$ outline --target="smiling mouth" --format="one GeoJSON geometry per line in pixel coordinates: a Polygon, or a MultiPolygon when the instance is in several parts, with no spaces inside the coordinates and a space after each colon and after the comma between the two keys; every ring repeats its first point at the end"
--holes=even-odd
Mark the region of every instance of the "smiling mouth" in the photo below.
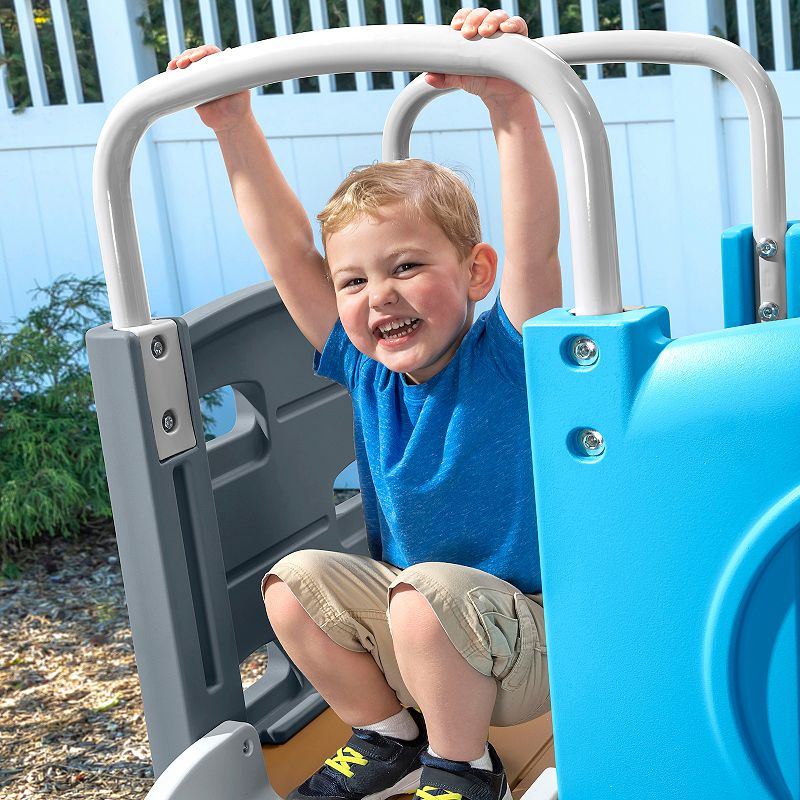
{"type": "Polygon", "coordinates": [[[389,341],[401,339],[409,335],[418,329],[421,323],[421,319],[409,318],[401,322],[398,321],[375,329],[375,334],[379,339],[389,341]]]}

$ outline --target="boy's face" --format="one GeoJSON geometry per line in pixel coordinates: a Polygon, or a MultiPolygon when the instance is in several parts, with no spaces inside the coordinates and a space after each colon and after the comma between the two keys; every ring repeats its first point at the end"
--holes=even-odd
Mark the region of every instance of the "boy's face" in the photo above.
{"type": "Polygon", "coordinates": [[[411,216],[400,203],[381,208],[375,215],[365,216],[329,236],[326,243],[327,257],[341,321],[347,335],[358,350],[394,371],[403,373],[414,383],[425,382],[443,369],[452,358],[471,323],[474,302],[487,294],[493,281],[496,256],[488,244],[477,245],[465,259],[435,223],[423,217],[411,216]],[[479,261],[491,261],[491,280],[485,290],[486,277],[481,264],[476,268],[475,252],[480,250],[479,261]]]}

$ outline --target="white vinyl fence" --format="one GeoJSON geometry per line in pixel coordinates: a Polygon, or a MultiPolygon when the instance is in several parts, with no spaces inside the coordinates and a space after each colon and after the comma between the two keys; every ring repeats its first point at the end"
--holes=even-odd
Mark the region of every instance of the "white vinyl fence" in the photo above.
{"type": "MultiPolygon", "coordinates": [[[[113,103],[127,90],[159,69],[153,49],[143,44],[139,18],[147,9],[143,0],[0,0],[0,12],[14,13],[19,39],[0,41],[1,50],[10,57],[12,44],[23,52],[31,106],[16,114],[7,68],[0,67],[0,319],[10,323],[30,308],[29,290],[66,272],[84,276],[101,273],[91,202],[91,164],[97,135],[113,103]],[[87,55],[75,48],[70,10],[83,7],[88,11],[103,102],[88,102],[78,62],[87,55]],[[57,45],[60,102],[51,101],[42,42],[45,29],[57,45]]],[[[607,126],[613,165],[625,305],[662,304],[669,307],[676,336],[721,327],[719,233],[725,228],[751,219],[747,130],[744,107],[730,84],[709,72],[693,67],[674,67],[657,75],[637,64],[618,67],[613,78],[606,67],[590,64],[583,73],[607,126]]],[[[134,168],[134,197],[153,314],[179,314],[218,296],[264,279],[265,272],[237,217],[216,141],[191,109],[157,122],[140,145],[134,168]]],[[[380,158],[380,133],[389,105],[410,76],[396,72],[388,76],[357,75],[349,81],[324,75],[316,82],[285,82],[278,92],[253,92],[254,108],[280,164],[312,217],[351,167],[380,158]]],[[[609,7],[617,7],[623,28],[637,29],[643,19],[660,18],[668,29],[723,34],[735,24],[740,43],[768,66],[782,99],[786,121],[788,209],[791,217],[799,212],[795,188],[800,177],[800,79],[794,65],[789,0],[759,0],[757,18],[755,0],[616,0],[579,0],[581,28],[600,29],[609,7]]],[[[475,97],[450,95],[432,104],[421,116],[412,139],[412,154],[444,163],[468,174],[478,200],[486,239],[502,249],[497,157],[486,111],[475,97]]],[[[171,55],[185,48],[189,6],[200,22],[203,39],[223,45],[222,12],[236,11],[235,39],[242,44],[268,34],[287,35],[302,18],[315,29],[329,26],[332,6],[323,0],[198,0],[163,0],[163,21],[171,55]]],[[[389,0],[366,7],[363,0],[346,0],[346,23],[447,22],[455,6],[444,9],[434,0],[389,0]]],[[[557,34],[564,0],[504,0],[494,5],[530,19],[532,36],[557,34]]],[[[567,219],[563,215],[561,248],[567,303],[572,291],[567,219]]],[[[559,178],[563,173],[560,151],[550,120],[542,119],[559,178]]]]}

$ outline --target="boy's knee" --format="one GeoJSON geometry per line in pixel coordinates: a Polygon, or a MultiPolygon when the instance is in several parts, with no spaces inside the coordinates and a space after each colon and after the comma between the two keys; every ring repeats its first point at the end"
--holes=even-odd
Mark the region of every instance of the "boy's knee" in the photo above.
{"type": "Polygon", "coordinates": [[[438,618],[426,598],[411,584],[399,583],[389,591],[389,615],[390,627],[394,636],[403,638],[404,632],[417,639],[425,636],[427,631],[433,631],[436,635],[441,628],[438,618]]]}
{"type": "Polygon", "coordinates": [[[262,594],[265,604],[268,602],[268,598],[272,598],[278,596],[282,593],[282,589],[275,589],[275,587],[279,585],[286,589],[284,582],[277,575],[271,574],[264,581],[262,585],[262,594]]]}
{"type": "Polygon", "coordinates": [[[405,583],[399,583],[391,588],[389,592],[389,599],[390,605],[392,600],[395,596],[410,592],[416,592],[417,590],[411,584],[405,583]]]}
{"type": "Polygon", "coordinates": [[[390,615],[399,616],[421,610],[424,612],[424,606],[429,606],[425,599],[413,585],[405,583],[400,583],[389,590],[389,602],[388,609],[390,615]]]}
{"type": "Polygon", "coordinates": [[[263,585],[262,594],[266,612],[274,629],[277,623],[284,625],[288,622],[294,626],[300,614],[308,616],[300,603],[284,581],[275,575],[270,575],[263,585]]]}

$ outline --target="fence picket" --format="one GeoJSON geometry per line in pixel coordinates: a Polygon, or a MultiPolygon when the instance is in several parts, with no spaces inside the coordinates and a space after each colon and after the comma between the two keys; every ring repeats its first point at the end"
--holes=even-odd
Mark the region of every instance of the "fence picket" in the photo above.
{"type": "MultiPolygon", "coordinates": [[[[384,6],[387,24],[391,25],[396,24],[403,24],[403,19],[402,4],[401,0],[384,0],[384,6]]],[[[409,72],[392,72],[393,89],[402,89],[409,81],[409,72]]]]}
{"type": "Polygon", "coordinates": [[[215,0],[199,0],[199,7],[201,18],[201,24],[204,42],[207,43],[212,43],[220,47],[222,46],[219,23],[217,6],[215,0]]]}
{"type": "Polygon", "coordinates": [[[558,35],[560,32],[558,4],[557,0],[541,0],[541,15],[543,36],[558,35]]]}
{"type": "Polygon", "coordinates": [[[772,31],[774,47],[775,71],[787,71],[793,69],[793,61],[789,4],[789,0],[771,0],[772,31]]]}
{"type": "Polygon", "coordinates": [[[9,87],[8,78],[8,70],[7,65],[2,61],[5,54],[5,50],[2,33],[2,29],[0,29],[0,107],[4,106],[9,109],[14,108],[14,100],[9,87]]]}
{"type": "Polygon", "coordinates": [[[82,86],[71,27],[69,11],[66,0],[50,0],[53,23],[66,98],[68,104],[81,104],[84,100],[82,86]]]}
{"type": "Polygon", "coordinates": [[[423,0],[423,6],[424,22],[427,24],[433,24],[437,25],[442,24],[441,8],[439,2],[436,0],[423,0]]]}
{"type": "Polygon", "coordinates": [[[518,0],[501,0],[500,7],[505,11],[511,16],[519,16],[519,5],[518,0]]]}
{"type": "Polygon", "coordinates": [[[186,48],[185,31],[184,27],[180,0],[164,0],[163,4],[170,57],[174,57],[183,52],[186,48]]]}
{"type": "MultiPolygon", "coordinates": [[[[272,6],[276,36],[283,36],[293,33],[289,3],[289,0],[272,0],[272,6]]],[[[282,89],[284,94],[293,94],[299,92],[299,84],[297,80],[282,81],[282,89]]]]}
{"type": "MultiPolygon", "coordinates": [[[[366,25],[366,18],[363,0],[347,0],[348,25],[353,27],[366,25]]],[[[372,73],[359,72],[355,74],[356,86],[356,91],[366,91],[373,88],[372,73]]]]}
{"type": "MultiPolygon", "coordinates": [[[[327,29],[329,26],[327,7],[325,0],[309,0],[309,5],[313,30],[320,30],[327,29]]],[[[331,75],[322,75],[318,76],[319,86],[320,93],[327,93],[335,91],[335,76],[331,75]]]]}
{"type": "MultiPolygon", "coordinates": [[[[639,27],[638,0],[621,0],[622,26],[624,30],[637,30],[639,27]]],[[[627,78],[633,78],[641,76],[641,63],[625,63],[625,72],[627,78]]]]}
{"type": "MultiPolygon", "coordinates": [[[[592,32],[598,30],[598,15],[597,0],[581,0],[581,20],[583,32],[592,32]]],[[[585,67],[588,80],[596,80],[602,78],[602,65],[598,64],[587,64],[585,67]]]]}
{"type": "Polygon", "coordinates": [[[254,14],[251,0],[235,0],[235,6],[237,21],[237,27],[240,44],[248,44],[256,41],[257,37],[254,14]]]}
{"type": "Polygon", "coordinates": [[[757,33],[755,15],[755,7],[754,0],[736,0],[739,46],[749,52],[754,58],[758,59],[758,52],[757,33]]]}
{"type": "Polygon", "coordinates": [[[40,47],[36,28],[31,0],[14,0],[14,6],[17,18],[20,39],[23,51],[26,72],[30,89],[32,104],[36,106],[45,106],[49,104],[49,97],[46,85],[40,47]]]}

